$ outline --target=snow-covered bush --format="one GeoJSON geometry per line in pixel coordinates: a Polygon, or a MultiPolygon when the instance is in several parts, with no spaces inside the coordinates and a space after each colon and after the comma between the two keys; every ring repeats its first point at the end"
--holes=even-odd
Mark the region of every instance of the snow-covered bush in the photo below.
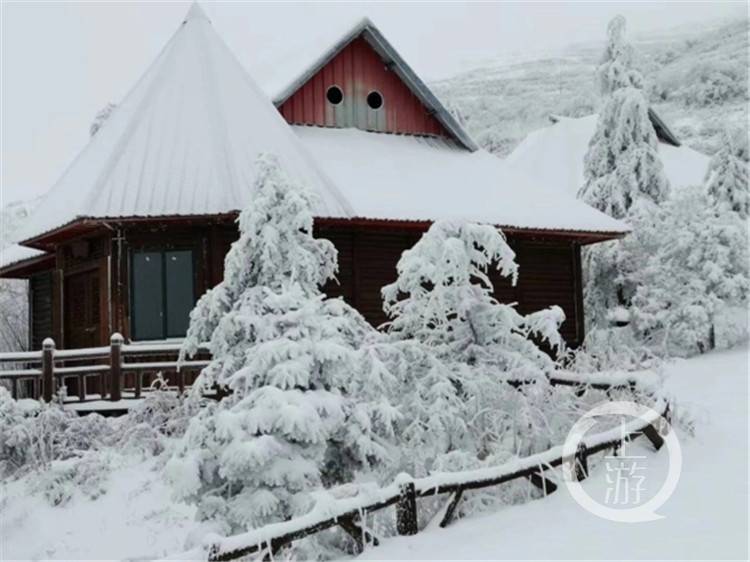
{"type": "Polygon", "coordinates": [[[81,417],[73,412],[65,411],[56,404],[47,404],[30,400],[15,401],[4,388],[0,388],[0,476],[7,477],[30,470],[47,468],[52,461],[76,457],[87,451],[99,448],[112,435],[108,426],[98,414],[81,417]]]}
{"type": "Polygon", "coordinates": [[[349,479],[352,471],[388,456],[381,439],[392,434],[391,421],[396,412],[383,400],[385,389],[373,385],[387,385],[382,373],[367,373],[368,360],[358,348],[374,331],[358,312],[339,299],[326,299],[319,288],[337,271],[335,247],[328,241],[313,238],[313,194],[287,177],[274,157],[261,155],[251,202],[239,217],[240,236],[226,256],[224,280],[200,299],[193,312],[182,356],[194,354],[200,342],[209,342],[213,359],[196,381],[196,392],[218,384],[230,393],[218,403],[210,404],[192,419],[180,447],[166,468],[178,494],[199,502],[200,517],[222,521],[226,530],[243,530],[305,512],[311,508],[310,491],[324,484],[349,479]]]}
{"type": "Polygon", "coordinates": [[[670,353],[687,354],[706,351],[715,347],[717,318],[734,306],[745,306],[749,289],[747,224],[736,213],[722,205],[714,207],[701,186],[679,190],[667,203],[633,217],[634,235],[622,241],[621,274],[634,289],[631,302],[633,328],[643,341],[663,348],[670,353]]]}
{"type": "Polygon", "coordinates": [[[678,90],[678,94],[688,106],[703,106],[720,105],[730,100],[747,98],[747,67],[741,60],[733,61],[719,61],[713,60],[709,63],[703,62],[694,65],[683,79],[689,83],[678,90]]]}
{"type": "Polygon", "coordinates": [[[201,401],[198,396],[188,393],[181,394],[167,388],[167,384],[160,372],[148,392],[144,393],[144,398],[133,405],[125,416],[118,421],[118,444],[120,449],[152,455],[157,455],[166,449],[169,439],[182,437],[186,431],[191,419],[200,411],[201,401]]]}
{"type": "Polygon", "coordinates": [[[45,470],[35,474],[33,479],[29,479],[29,492],[33,494],[41,494],[51,506],[63,506],[78,492],[93,501],[106,492],[106,484],[111,467],[110,462],[110,457],[107,453],[97,452],[53,462],[45,470]]]}
{"type": "Polygon", "coordinates": [[[492,295],[493,287],[488,275],[489,267],[495,267],[514,282],[518,274],[513,252],[498,229],[490,226],[467,223],[438,222],[409,250],[405,251],[397,265],[398,277],[394,283],[383,288],[384,310],[393,318],[387,326],[391,344],[382,347],[392,356],[380,356],[391,372],[403,382],[405,390],[402,396],[403,412],[399,433],[406,449],[414,451],[414,466],[409,468],[417,473],[477,466],[483,461],[496,462],[512,454],[526,453],[550,443],[550,420],[557,414],[548,406],[553,390],[545,375],[554,369],[554,361],[533,342],[534,337],[557,349],[563,346],[558,329],[565,317],[558,307],[523,316],[511,305],[497,302],[492,295]],[[506,381],[524,381],[519,387],[506,381]]]}

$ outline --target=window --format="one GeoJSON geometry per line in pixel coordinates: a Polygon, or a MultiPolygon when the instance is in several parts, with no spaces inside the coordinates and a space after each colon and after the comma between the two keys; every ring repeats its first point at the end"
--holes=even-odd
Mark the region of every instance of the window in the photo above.
{"type": "Polygon", "coordinates": [[[376,110],[382,107],[383,103],[383,98],[381,94],[377,91],[371,91],[367,97],[367,104],[371,109],[376,110]]]}
{"type": "Polygon", "coordinates": [[[191,250],[156,250],[154,251],[137,251],[132,253],[131,297],[131,311],[132,337],[136,340],[162,339],[172,337],[180,337],[186,334],[189,322],[189,314],[195,303],[193,276],[193,254],[191,250]]]}
{"type": "Polygon", "coordinates": [[[336,105],[340,104],[343,100],[343,93],[341,89],[337,86],[334,85],[329,87],[326,93],[326,97],[329,103],[336,105]]]}

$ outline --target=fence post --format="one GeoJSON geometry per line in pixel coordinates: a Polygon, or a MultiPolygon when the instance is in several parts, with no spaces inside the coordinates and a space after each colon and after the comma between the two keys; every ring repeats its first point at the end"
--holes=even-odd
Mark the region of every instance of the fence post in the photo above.
{"type": "Polygon", "coordinates": [[[121,393],[122,383],[122,345],[124,340],[121,334],[116,332],[111,336],[110,343],[110,395],[110,401],[119,401],[122,397],[121,393]]]}
{"type": "Polygon", "coordinates": [[[406,482],[400,486],[400,495],[396,506],[397,528],[398,535],[412,535],[417,534],[418,530],[417,513],[415,486],[413,482],[406,482]]]}
{"type": "Polygon", "coordinates": [[[578,446],[574,459],[575,473],[575,477],[577,481],[581,481],[588,477],[588,463],[587,461],[588,455],[586,447],[581,441],[578,446]]]}
{"type": "Polygon", "coordinates": [[[51,402],[54,392],[54,359],[55,343],[52,338],[47,338],[43,341],[42,348],[42,399],[47,402],[51,402]]]}

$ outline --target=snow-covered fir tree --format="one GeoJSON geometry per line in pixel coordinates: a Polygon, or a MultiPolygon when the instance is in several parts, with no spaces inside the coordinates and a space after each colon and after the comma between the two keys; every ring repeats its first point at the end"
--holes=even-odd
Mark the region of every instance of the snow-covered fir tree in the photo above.
{"type": "MultiPolygon", "coordinates": [[[[468,223],[436,222],[414,247],[404,253],[397,265],[398,277],[394,283],[383,288],[384,308],[392,319],[387,326],[389,335],[408,349],[401,356],[401,368],[391,367],[392,373],[401,373],[405,364],[411,383],[403,394],[405,426],[399,434],[421,458],[422,470],[461,468],[493,455],[509,454],[531,447],[535,431],[545,424],[530,423],[549,388],[545,374],[553,369],[553,360],[530,339],[535,335],[554,347],[563,347],[558,329],[564,318],[562,309],[555,307],[526,316],[519,314],[513,305],[500,303],[493,297],[489,271],[493,267],[515,282],[518,272],[513,253],[500,230],[491,226],[468,223]],[[518,390],[508,383],[508,379],[534,383],[518,390]]],[[[398,349],[390,346],[389,351],[398,355],[398,349]]]]}
{"type": "Polygon", "coordinates": [[[388,456],[386,443],[396,412],[383,398],[392,382],[387,371],[378,370],[358,348],[374,331],[358,313],[340,299],[326,299],[319,288],[336,273],[336,250],[329,241],[313,238],[313,194],[287,177],[274,157],[266,155],[258,159],[258,171],[251,202],[239,217],[240,236],[226,256],[224,281],[201,297],[192,314],[182,356],[194,354],[199,343],[209,341],[213,359],[196,381],[196,388],[223,387],[230,395],[204,409],[190,424],[178,453],[170,461],[167,472],[181,495],[199,501],[201,518],[221,522],[223,532],[244,530],[305,512],[311,507],[310,491],[322,485],[352,479],[352,470],[388,456]]]}
{"type": "Polygon", "coordinates": [[[722,145],[710,161],[706,177],[706,187],[708,195],[712,203],[720,213],[731,211],[735,212],[743,219],[747,219],[750,212],[750,188],[748,184],[748,166],[741,156],[742,149],[738,150],[736,145],[740,144],[734,139],[740,134],[733,135],[725,131],[722,145]]]}
{"type": "Polygon", "coordinates": [[[609,23],[607,45],[603,61],[597,71],[601,94],[604,98],[595,133],[590,142],[584,163],[585,182],[579,192],[579,197],[596,208],[616,218],[623,218],[637,199],[643,197],[657,203],[664,201],[669,194],[669,185],[658,152],[658,140],[648,115],[648,102],[643,88],[643,78],[633,66],[633,49],[625,40],[625,19],[618,15],[609,23]]]}
{"type": "MultiPolygon", "coordinates": [[[[658,152],[658,140],[648,114],[648,103],[643,87],[643,77],[634,67],[634,51],[625,38],[625,19],[618,15],[609,23],[607,44],[602,62],[597,70],[597,77],[603,100],[595,133],[590,142],[584,162],[584,184],[579,191],[578,197],[596,208],[616,218],[624,219],[650,205],[662,203],[669,195],[669,185],[658,152]]],[[[607,327],[609,314],[617,307],[628,306],[633,287],[624,286],[618,267],[620,243],[615,241],[597,245],[586,250],[583,255],[584,287],[584,300],[588,323],[594,329],[607,327]]]]}

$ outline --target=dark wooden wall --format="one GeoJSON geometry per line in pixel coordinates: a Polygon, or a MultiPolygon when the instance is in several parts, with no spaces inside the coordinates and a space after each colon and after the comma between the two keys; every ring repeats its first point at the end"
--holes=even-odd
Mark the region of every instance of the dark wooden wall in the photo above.
{"type": "MultiPolygon", "coordinates": [[[[235,225],[198,223],[179,227],[151,223],[114,229],[61,245],[58,249],[56,268],[43,280],[39,278],[34,301],[40,298],[39,319],[35,318],[32,333],[42,339],[48,334],[49,315],[42,317],[44,306],[52,308],[52,336],[67,347],[85,345],[106,345],[111,332],[117,331],[130,338],[130,287],[129,257],[132,250],[155,249],[192,249],[195,257],[194,287],[197,297],[222,280],[224,257],[238,234],[235,225]],[[89,332],[94,319],[97,327],[90,340],[81,333],[74,333],[69,319],[63,321],[62,314],[70,315],[73,310],[84,311],[89,332]],[[78,298],[88,299],[89,304],[69,302],[78,298]],[[45,286],[52,289],[52,295],[43,296],[45,286]],[[92,306],[98,306],[98,310],[87,312],[92,306]],[[89,288],[75,288],[76,283],[89,288]]],[[[516,252],[520,270],[518,284],[513,286],[494,271],[491,276],[498,301],[517,303],[518,310],[525,314],[556,304],[562,307],[567,317],[561,331],[569,345],[576,346],[582,341],[584,332],[580,280],[580,247],[571,241],[509,236],[508,241],[516,252]]],[[[316,235],[331,240],[339,251],[339,271],[336,281],[329,282],[323,289],[330,297],[340,296],[359,310],[373,325],[378,326],[388,320],[382,310],[381,288],[396,279],[396,264],[402,253],[419,239],[421,231],[378,227],[320,225],[316,229],[316,235]]]]}
{"type": "Polygon", "coordinates": [[[30,313],[29,315],[30,327],[29,333],[30,337],[30,348],[33,350],[41,349],[43,340],[48,337],[53,337],[52,300],[53,285],[51,272],[43,272],[32,275],[29,279],[30,294],[29,299],[30,313]]]}
{"type": "MultiPolygon", "coordinates": [[[[517,303],[517,308],[523,315],[555,305],[561,306],[567,318],[560,329],[568,345],[575,346],[582,342],[584,333],[582,306],[582,297],[580,293],[580,248],[571,242],[558,242],[508,237],[509,243],[516,253],[519,270],[518,282],[514,287],[510,280],[493,271],[490,276],[498,301],[508,303],[517,303]]],[[[396,265],[403,251],[414,245],[421,235],[421,232],[339,228],[319,228],[316,235],[331,240],[339,251],[339,268],[338,283],[329,283],[324,289],[329,296],[341,296],[361,312],[373,325],[378,326],[388,320],[382,309],[381,287],[396,280],[396,265]]]]}

